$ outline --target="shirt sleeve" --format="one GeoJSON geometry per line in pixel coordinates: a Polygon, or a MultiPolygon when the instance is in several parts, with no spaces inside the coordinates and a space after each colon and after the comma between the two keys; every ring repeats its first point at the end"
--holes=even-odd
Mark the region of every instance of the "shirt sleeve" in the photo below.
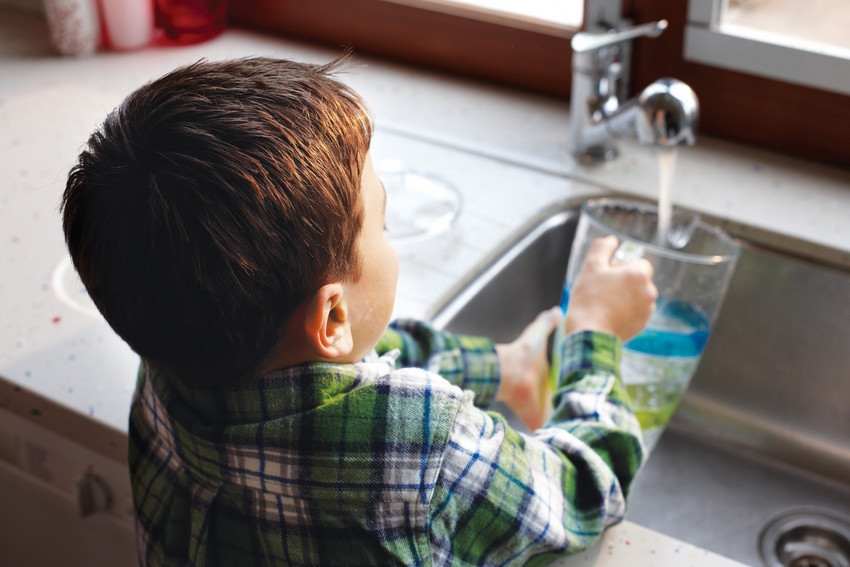
{"type": "Polygon", "coordinates": [[[560,378],[553,400],[555,407],[548,425],[528,436],[514,431],[501,416],[463,404],[453,425],[441,472],[431,501],[432,549],[448,563],[457,558],[472,564],[528,565],[545,564],[562,555],[575,553],[592,546],[607,527],[624,519],[625,498],[645,455],[639,425],[630,409],[619,376],[620,340],[613,336],[590,332],[572,334],[564,341],[560,378]]]}
{"type": "Polygon", "coordinates": [[[497,393],[500,381],[499,365],[494,342],[488,338],[460,335],[437,329],[425,322],[411,319],[401,319],[393,321],[375,348],[379,356],[397,348],[401,353],[395,363],[396,368],[409,367],[417,367],[439,374],[451,383],[474,393],[474,404],[479,407],[488,407],[497,393]]]}

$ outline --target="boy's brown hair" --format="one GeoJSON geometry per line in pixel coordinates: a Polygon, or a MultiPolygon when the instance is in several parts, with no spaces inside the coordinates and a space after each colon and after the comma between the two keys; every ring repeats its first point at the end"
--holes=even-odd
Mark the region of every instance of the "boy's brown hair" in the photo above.
{"type": "Polygon", "coordinates": [[[132,93],[91,137],[70,174],[62,201],[64,234],[74,264],[93,301],[114,330],[147,362],[195,386],[223,387],[255,376],[295,308],[324,284],[333,280],[356,281],[359,276],[356,245],[364,214],[359,196],[362,171],[373,128],[363,102],[354,92],[330,76],[344,58],[323,67],[262,57],[214,62],[200,62],[176,70],[132,93]]]}

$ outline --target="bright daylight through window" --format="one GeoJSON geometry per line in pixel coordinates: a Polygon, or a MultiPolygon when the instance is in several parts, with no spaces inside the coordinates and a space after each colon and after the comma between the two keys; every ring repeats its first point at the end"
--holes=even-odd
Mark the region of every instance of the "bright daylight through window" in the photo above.
{"type": "Polygon", "coordinates": [[[729,0],[729,5],[723,14],[722,25],[728,28],[739,28],[782,36],[784,41],[792,44],[796,42],[815,42],[837,48],[850,49],[850,3],[846,0],[808,0],[804,3],[797,0],[729,0]]]}
{"type": "Polygon", "coordinates": [[[583,16],[583,0],[390,0],[390,1],[403,4],[425,6],[433,10],[441,10],[504,22],[510,21],[519,27],[524,24],[533,26],[538,25],[558,29],[572,29],[581,27],[583,16]]]}

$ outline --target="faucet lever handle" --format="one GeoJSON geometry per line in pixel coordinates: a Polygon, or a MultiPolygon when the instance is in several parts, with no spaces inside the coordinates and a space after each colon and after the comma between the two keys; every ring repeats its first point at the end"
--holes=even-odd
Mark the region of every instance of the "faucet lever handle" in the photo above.
{"type": "Polygon", "coordinates": [[[574,53],[590,53],[615,44],[631,40],[640,37],[658,37],[668,26],[667,20],[662,19],[658,21],[632,27],[617,31],[604,33],[581,32],[574,35],[571,42],[572,48],[574,53]]]}

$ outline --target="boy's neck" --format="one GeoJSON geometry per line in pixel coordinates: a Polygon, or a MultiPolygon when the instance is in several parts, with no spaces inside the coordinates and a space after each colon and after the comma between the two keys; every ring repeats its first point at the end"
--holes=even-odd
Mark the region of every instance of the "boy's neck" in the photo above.
{"type": "Polygon", "coordinates": [[[265,375],[274,371],[310,362],[317,362],[322,361],[313,348],[311,348],[307,339],[303,323],[307,306],[302,304],[296,310],[286,323],[286,327],[281,337],[267,355],[260,369],[260,375],[265,375]]]}

